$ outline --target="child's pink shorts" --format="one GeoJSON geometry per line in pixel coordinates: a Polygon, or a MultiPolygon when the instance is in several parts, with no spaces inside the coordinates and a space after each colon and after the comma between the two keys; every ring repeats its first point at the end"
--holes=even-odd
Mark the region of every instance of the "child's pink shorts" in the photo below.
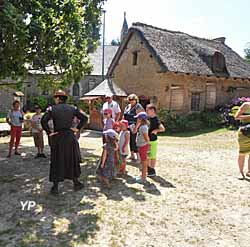
{"type": "Polygon", "coordinates": [[[139,153],[141,161],[146,161],[148,158],[148,154],[150,146],[151,145],[147,144],[146,145],[139,147],[138,148],[139,153]]]}

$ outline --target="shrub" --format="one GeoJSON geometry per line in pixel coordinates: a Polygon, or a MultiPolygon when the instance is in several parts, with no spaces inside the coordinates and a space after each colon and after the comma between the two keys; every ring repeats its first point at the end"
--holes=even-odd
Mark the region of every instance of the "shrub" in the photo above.
{"type": "Polygon", "coordinates": [[[223,119],[220,113],[213,111],[206,111],[199,113],[185,114],[187,115],[179,114],[179,115],[168,110],[164,109],[163,109],[159,112],[159,116],[164,125],[165,125],[170,132],[178,132],[191,131],[200,130],[206,128],[211,128],[221,126],[223,122],[223,119]]]}

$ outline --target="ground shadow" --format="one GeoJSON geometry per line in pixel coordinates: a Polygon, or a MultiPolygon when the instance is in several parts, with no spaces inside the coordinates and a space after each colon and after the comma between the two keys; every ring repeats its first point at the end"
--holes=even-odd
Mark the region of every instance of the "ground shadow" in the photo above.
{"type": "Polygon", "coordinates": [[[149,178],[156,182],[162,187],[169,188],[176,188],[173,184],[163,178],[164,177],[158,176],[154,176],[156,177],[151,177],[149,178]]]}

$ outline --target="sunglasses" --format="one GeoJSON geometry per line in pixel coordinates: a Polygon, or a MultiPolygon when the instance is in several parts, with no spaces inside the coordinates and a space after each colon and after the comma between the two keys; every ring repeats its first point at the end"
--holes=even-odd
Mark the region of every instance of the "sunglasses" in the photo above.
{"type": "Polygon", "coordinates": [[[129,101],[134,101],[136,99],[129,99],[129,101]]]}

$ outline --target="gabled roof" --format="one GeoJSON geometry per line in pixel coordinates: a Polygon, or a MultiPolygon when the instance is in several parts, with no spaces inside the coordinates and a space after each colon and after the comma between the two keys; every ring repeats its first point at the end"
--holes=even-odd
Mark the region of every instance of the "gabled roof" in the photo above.
{"type": "Polygon", "coordinates": [[[104,96],[108,94],[111,94],[117,96],[122,96],[126,97],[127,96],[126,92],[119,87],[110,79],[105,79],[104,81],[99,84],[99,85],[89,92],[85,94],[84,94],[83,98],[87,96],[104,96]]]}
{"type": "Polygon", "coordinates": [[[212,58],[216,51],[224,55],[225,58],[227,73],[223,76],[245,78],[250,78],[250,64],[246,63],[244,59],[224,43],[222,38],[218,39],[210,40],[193,36],[182,32],[172,31],[155,27],[141,23],[133,23],[126,38],[122,43],[118,51],[112,62],[107,75],[111,75],[122,53],[134,33],[138,34],[144,42],[153,56],[159,63],[162,72],[168,72],[166,71],[206,75],[213,75],[220,76],[220,74],[215,74],[212,70],[212,58]]]}
{"type": "MultiPolygon", "coordinates": [[[[93,70],[91,73],[91,75],[102,75],[102,53],[103,51],[102,46],[99,46],[94,53],[90,53],[89,55],[91,63],[93,66],[93,70]]],[[[112,60],[114,57],[118,49],[118,46],[106,45],[104,47],[104,74],[105,76],[107,72],[112,60]]]]}

